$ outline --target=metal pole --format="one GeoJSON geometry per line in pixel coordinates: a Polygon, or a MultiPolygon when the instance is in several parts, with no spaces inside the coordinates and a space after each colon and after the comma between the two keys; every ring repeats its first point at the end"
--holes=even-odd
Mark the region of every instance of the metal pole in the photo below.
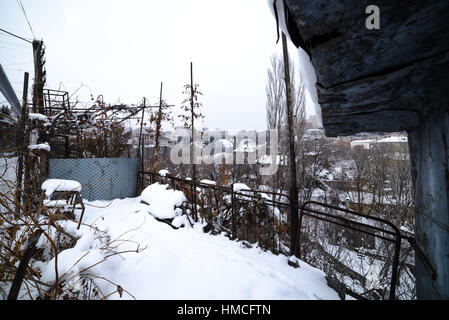
{"type": "Polygon", "coordinates": [[[24,133],[23,145],[24,155],[24,197],[23,199],[25,211],[29,213],[31,206],[31,192],[32,188],[31,183],[31,171],[33,167],[31,162],[30,151],[28,148],[30,141],[30,126],[28,117],[29,113],[28,107],[23,109],[24,133]]]}
{"type": "Polygon", "coordinates": [[[395,248],[392,265],[392,271],[391,284],[390,291],[389,300],[395,300],[396,298],[396,288],[397,280],[398,274],[397,276],[398,270],[399,260],[401,241],[401,237],[399,232],[397,232],[396,235],[395,248]]]}
{"type": "Polygon", "coordinates": [[[0,63],[0,91],[4,96],[9,103],[13,108],[12,109],[16,114],[19,118],[22,113],[20,109],[20,103],[14,91],[8,78],[1,65],[0,63]]]}
{"type": "Polygon", "coordinates": [[[192,165],[192,177],[194,181],[196,177],[196,172],[194,154],[194,145],[195,141],[194,137],[194,99],[193,78],[193,64],[191,61],[190,65],[191,85],[191,97],[190,101],[191,107],[191,121],[192,141],[191,153],[192,165]]]}
{"type": "Polygon", "coordinates": [[[231,201],[232,211],[231,209],[232,217],[232,227],[233,239],[237,238],[236,237],[236,233],[235,218],[235,198],[234,187],[234,183],[232,183],[231,188],[231,201]]]}
{"type": "Polygon", "coordinates": [[[283,59],[284,61],[284,73],[285,77],[287,110],[289,143],[289,155],[290,177],[290,186],[289,190],[290,204],[290,252],[292,255],[296,255],[297,243],[298,213],[298,195],[296,167],[296,158],[294,146],[293,116],[291,96],[291,87],[289,63],[286,36],[282,32],[283,59]]]}
{"type": "Polygon", "coordinates": [[[161,81],[160,94],[160,98],[158,111],[158,115],[156,121],[155,143],[155,145],[153,171],[157,171],[158,156],[160,147],[159,139],[160,140],[161,123],[162,119],[162,94],[163,84],[161,81]]]}
{"type": "Polygon", "coordinates": [[[41,229],[35,231],[27,241],[28,244],[23,253],[22,259],[21,259],[15,275],[8,295],[7,300],[17,300],[18,295],[24,278],[25,277],[28,264],[34,253],[35,252],[37,243],[39,239],[43,232],[41,229]]]}

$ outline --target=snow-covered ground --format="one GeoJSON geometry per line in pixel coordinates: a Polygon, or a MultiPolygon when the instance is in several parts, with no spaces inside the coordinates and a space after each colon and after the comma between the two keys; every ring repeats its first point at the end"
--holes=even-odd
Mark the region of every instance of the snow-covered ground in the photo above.
{"type": "MultiPolygon", "coordinates": [[[[170,198],[163,195],[164,190],[170,195],[170,191],[158,187],[159,196],[149,199],[153,202],[149,206],[140,202],[140,197],[106,202],[102,201],[86,202],[86,210],[80,230],[76,230],[76,223],[68,221],[61,223],[66,230],[81,237],[73,248],[62,251],[58,256],[58,272],[60,277],[75,282],[78,273],[85,274],[93,274],[106,278],[116,285],[105,280],[97,279],[104,295],[115,291],[119,284],[124,290],[122,299],[207,299],[339,299],[337,293],[327,286],[324,273],[299,260],[299,268],[289,267],[287,257],[266,252],[257,247],[247,248],[237,241],[232,241],[223,235],[214,236],[203,232],[200,224],[177,229],[156,220],[149,212],[149,207],[158,208],[160,204],[170,198]],[[117,255],[113,255],[104,260],[111,252],[105,248],[105,243],[109,239],[109,247],[116,246],[115,251],[133,251],[117,255]]],[[[42,281],[53,282],[55,277],[54,260],[44,263],[40,262],[35,265],[42,273],[42,281]]],[[[115,293],[108,299],[120,299],[119,294],[115,293]]],[[[42,237],[39,245],[45,245],[45,241],[42,237]]]]}

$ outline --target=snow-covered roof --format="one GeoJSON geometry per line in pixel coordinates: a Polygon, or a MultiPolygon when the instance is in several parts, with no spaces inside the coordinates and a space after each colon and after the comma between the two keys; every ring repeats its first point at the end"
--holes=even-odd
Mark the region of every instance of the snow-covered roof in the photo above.
{"type": "Polygon", "coordinates": [[[216,185],[216,182],[211,180],[205,179],[204,179],[199,182],[212,185],[216,185]]]}
{"type": "Polygon", "coordinates": [[[214,145],[216,145],[220,144],[224,146],[226,148],[233,148],[233,144],[230,140],[224,139],[219,139],[221,140],[216,140],[214,145]]]}
{"type": "Polygon", "coordinates": [[[50,151],[50,147],[48,143],[46,141],[45,143],[37,144],[33,144],[28,146],[29,149],[32,150],[43,150],[50,151]]]}
{"type": "Polygon", "coordinates": [[[159,171],[159,175],[164,176],[165,176],[170,173],[167,169],[163,169],[159,171]]]}
{"type": "Polygon", "coordinates": [[[257,150],[257,146],[255,142],[251,139],[242,139],[244,140],[240,141],[238,147],[233,151],[238,152],[254,152],[257,150]]]}
{"type": "Polygon", "coordinates": [[[383,138],[377,141],[379,143],[407,143],[408,141],[408,140],[406,136],[392,136],[384,138],[383,138]]]}
{"type": "Polygon", "coordinates": [[[355,140],[351,141],[351,144],[358,144],[371,143],[376,141],[377,140],[369,139],[365,139],[363,140],[355,140]]]}

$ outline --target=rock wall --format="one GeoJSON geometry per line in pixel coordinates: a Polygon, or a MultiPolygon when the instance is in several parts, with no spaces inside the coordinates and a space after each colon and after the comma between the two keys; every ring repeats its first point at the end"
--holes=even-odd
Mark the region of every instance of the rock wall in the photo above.
{"type": "Polygon", "coordinates": [[[425,254],[435,272],[435,279],[431,271],[420,257],[416,255],[417,291],[417,297],[428,299],[449,299],[449,107],[438,109],[430,113],[427,118],[415,129],[409,132],[409,145],[412,156],[412,176],[415,188],[415,208],[416,212],[415,225],[415,239],[425,254]]]}
{"type": "Polygon", "coordinates": [[[302,47],[309,55],[317,75],[318,100],[321,106],[323,125],[327,136],[347,135],[359,132],[378,131],[382,132],[407,131],[409,136],[410,154],[412,165],[412,177],[415,189],[416,240],[430,264],[430,269],[421,256],[416,256],[417,295],[419,299],[449,299],[449,148],[449,75],[449,1],[444,0],[424,1],[386,1],[343,0],[337,1],[313,0],[275,0],[284,2],[288,11],[284,12],[290,36],[295,45],[302,47]],[[368,5],[377,5],[380,10],[380,28],[368,30],[365,24],[368,16],[365,12],[368,5]]]}
{"type": "MultiPolygon", "coordinates": [[[[449,28],[449,2],[441,0],[435,1],[374,1],[346,0],[340,1],[308,0],[284,0],[295,22],[301,39],[297,41],[310,55],[317,74],[317,85],[319,102],[322,109],[323,125],[328,136],[346,135],[366,131],[379,131],[388,132],[409,130],[416,127],[436,102],[449,102],[449,96],[446,89],[449,85],[449,78],[446,74],[449,67],[449,38],[446,33],[449,28]],[[380,29],[367,30],[365,23],[368,16],[364,11],[369,4],[376,4],[380,10],[380,29]]],[[[299,37],[290,37],[294,40],[299,37]]]]}

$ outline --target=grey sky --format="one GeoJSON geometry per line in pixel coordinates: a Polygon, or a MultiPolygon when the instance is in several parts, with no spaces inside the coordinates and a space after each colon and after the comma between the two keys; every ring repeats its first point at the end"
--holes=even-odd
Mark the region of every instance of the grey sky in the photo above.
{"type": "MultiPolygon", "coordinates": [[[[87,85],[75,94],[82,101],[87,101],[91,93],[95,96],[102,94],[107,102],[139,103],[144,95],[153,103],[158,101],[160,82],[164,82],[164,98],[178,110],[183,99],[182,93],[183,85],[190,81],[189,64],[192,60],[194,67],[194,82],[198,83],[203,94],[201,100],[205,117],[204,126],[209,128],[262,129],[266,127],[265,112],[265,88],[270,56],[275,51],[280,52],[280,43],[276,45],[276,25],[266,0],[166,0],[162,1],[114,0],[75,0],[67,1],[45,0],[22,0],[36,38],[45,40],[47,62],[47,86],[56,89],[60,87],[72,93],[82,84],[87,85]]],[[[12,82],[19,98],[21,94],[23,71],[28,71],[33,76],[31,45],[0,32],[0,60],[12,82]]],[[[32,38],[31,32],[16,0],[0,0],[0,27],[27,38],[32,38]]],[[[297,62],[296,48],[290,44],[291,53],[297,62]]]]}

